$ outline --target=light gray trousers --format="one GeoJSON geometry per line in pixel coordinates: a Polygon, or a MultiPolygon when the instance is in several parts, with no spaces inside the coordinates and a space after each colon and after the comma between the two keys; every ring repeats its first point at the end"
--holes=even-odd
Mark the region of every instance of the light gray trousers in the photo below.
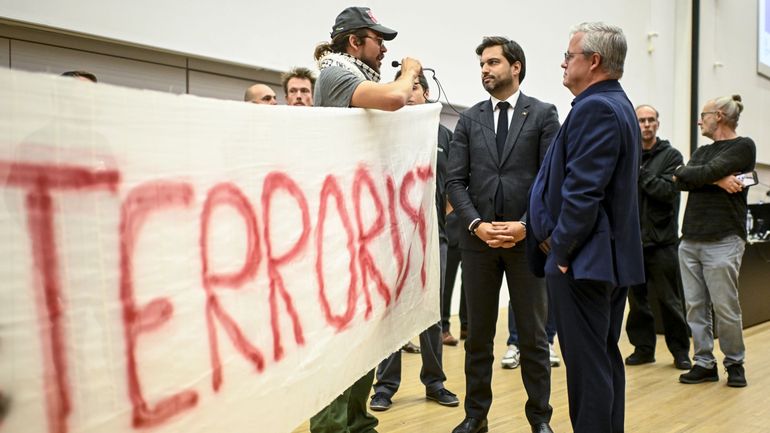
{"type": "Polygon", "coordinates": [[[695,364],[707,368],[713,368],[717,362],[713,354],[714,344],[713,322],[715,322],[721,350],[725,357],[724,366],[744,363],[745,349],[742,332],[742,315],[738,297],[738,277],[746,242],[737,235],[731,235],[720,240],[707,242],[682,240],[679,249],[679,260],[687,310],[687,320],[692,332],[695,364]],[[712,307],[716,318],[712,320],[712,307]]]}

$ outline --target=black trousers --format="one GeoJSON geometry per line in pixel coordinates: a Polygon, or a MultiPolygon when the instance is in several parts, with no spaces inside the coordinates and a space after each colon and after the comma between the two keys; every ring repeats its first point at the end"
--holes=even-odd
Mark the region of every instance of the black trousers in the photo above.
{"type": "MultiPolygon", "coordinates": [[[[443,388],[446,378],[442,365],[442,326],[437,322],[419,334],[422,363],[420,378],[426,389],[426,393],[433,393],[443,388]]],[[[376,371],[376,377],[377,381],[373,386],[375,393],[383,393],[391,397],[398,391],[401,381],[401,351],[397,350],[379,364],[376,371]]],[[[447,253],[447,243],[440,236],[440,266],[442,274],[444,273],[447,253]]],[[[442,276],[439,288],[440,292],[439,297],[443,296],[445,280],[442,276]]]]}
{"type": "Polygon", "coordinates": [[[569,271],[565,274],[546,276],[549,294],[554,305],[560,348],[566,368],[569,411],[574,433],[624,433],[625,377],[623,359],[618,346],[628,288],[617,288],[606,282],[587,280],[575,280],[569,271]]]}
{"type": "Polygon", "coordinates": [[[486,418],[492,403],[491,381],[494,358],[493,352],[497,318],[499,313],[499,293],[503,277],[505,275],[518,331],[522,380],[528,396],[525,408],[526,415],[530,424],[550,422],[552,408],[549,403],[550,395],[550,374],[549,349],[545,329],[548,299],[543,279],[536,278],[528,270],[525,252],[525,243],[521,242],[511,249],[489,248],[482,251],[462,250],[463,273],[462,278],[465,287],[468,312],[468,336],[465,342],[465,352],[466,395],[464,404],[466,416],[481,419],[486,418]]]}
{"type": "MultiPolygon", "coordinates": [[[[448,246],[446,263],[444,291],[442,296],[441,315],[441,324],[443,333],[450,331],[450,324],[449,320],[451,312],[451,302],[458,269],[461,262],[461,252],[458,246],[448,246]]],[[[465,299],[465,292],[464,285],[461,283],[460,292],[459,315],[461,330],[467,330],[467,311],[465,299]]]]}
{"type": "Polygon", "coordinates": [[[626,324],[626,331],[631,344],[635,347],[635,351],[644,354],[655,354],[656,338],[654,318],[648,298],[648,292],[653,290],[657,298],[664,330],[666,344],[672,355],[683,354],[689,354],[690,343],[689,334],[689,328],[685,318],[682,291],[678,266],[678,249],[677,244],[665,246],[653,246],[644,248],[644,256],[645,274],[647,278],[646,284],[632,286],[629,291],[629,312],[626,324]]]}
{"type": "MultiPolygon", "coordinates": [[[[446,377],[442,367],[442,333],[440,324],[436,323],[419,334],[422,363],[422,367],[420,371],[420,379],[425,386],[427,393],[435,392],[443,388],[446,377]]],[[[401,351],[397,350],[379,364],[376,371],[376,382],[373,386],[375,393],[383,393],[390,397],[394,395],[400,387],[401,379],[401,351]]]]}

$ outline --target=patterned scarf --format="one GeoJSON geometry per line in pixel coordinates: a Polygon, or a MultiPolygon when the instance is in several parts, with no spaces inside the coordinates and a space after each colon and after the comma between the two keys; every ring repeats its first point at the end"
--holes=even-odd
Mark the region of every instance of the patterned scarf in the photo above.
{"type": "Polygon", "coordinates": [[[341,67],[353,73],[357,76],[363,79],[375,82],[380,82],[380,74],[360,60],[346,53],[335,53],[327,50],[318,60],[318,66],[320,70],[324,69],[331,66],[336,66],[341,67]]]}

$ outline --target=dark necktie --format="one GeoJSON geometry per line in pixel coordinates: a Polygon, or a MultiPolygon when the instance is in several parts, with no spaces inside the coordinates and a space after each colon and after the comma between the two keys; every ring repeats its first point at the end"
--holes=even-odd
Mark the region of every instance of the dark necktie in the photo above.
{"type": "MultiPolygon", "coordinates": [[[[503,154],[508,132],[508,120],[507,111],[510,104],[506,101],[501,101],[496,105],[499,109],[496,137],[496,141],[498,156],[499,159],[502,163],[503,154]]],[[[501,219],[504,214],[504,197],[503,193],[502,182],[499,182],[495,195],[495,204],[496,220],[501,219]]]]}
{"type": "Polygon", "coordinates": [[[506,140],[508,132],[508,118],[507,111],[510,104],[506,101],[501,101],[496,105],[499,109],[498,121],[497,125],[496,140],[497,150],[499,159],[502,159],[506,140]]]}

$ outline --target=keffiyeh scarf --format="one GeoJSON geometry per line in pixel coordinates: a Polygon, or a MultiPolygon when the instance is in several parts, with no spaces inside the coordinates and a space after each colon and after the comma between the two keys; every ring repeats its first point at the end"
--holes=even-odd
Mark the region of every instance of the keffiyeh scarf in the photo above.
{"type": "Polygon", "coordinates": [[[346,53],[335,53],[327,50],[318,60],[318,66],[320,70],[324,69],[331,66],[336,66],[341,67],[353,73],[363,79],[376,82],[380,82],[380,74],[360,60],[346,53]]]}

